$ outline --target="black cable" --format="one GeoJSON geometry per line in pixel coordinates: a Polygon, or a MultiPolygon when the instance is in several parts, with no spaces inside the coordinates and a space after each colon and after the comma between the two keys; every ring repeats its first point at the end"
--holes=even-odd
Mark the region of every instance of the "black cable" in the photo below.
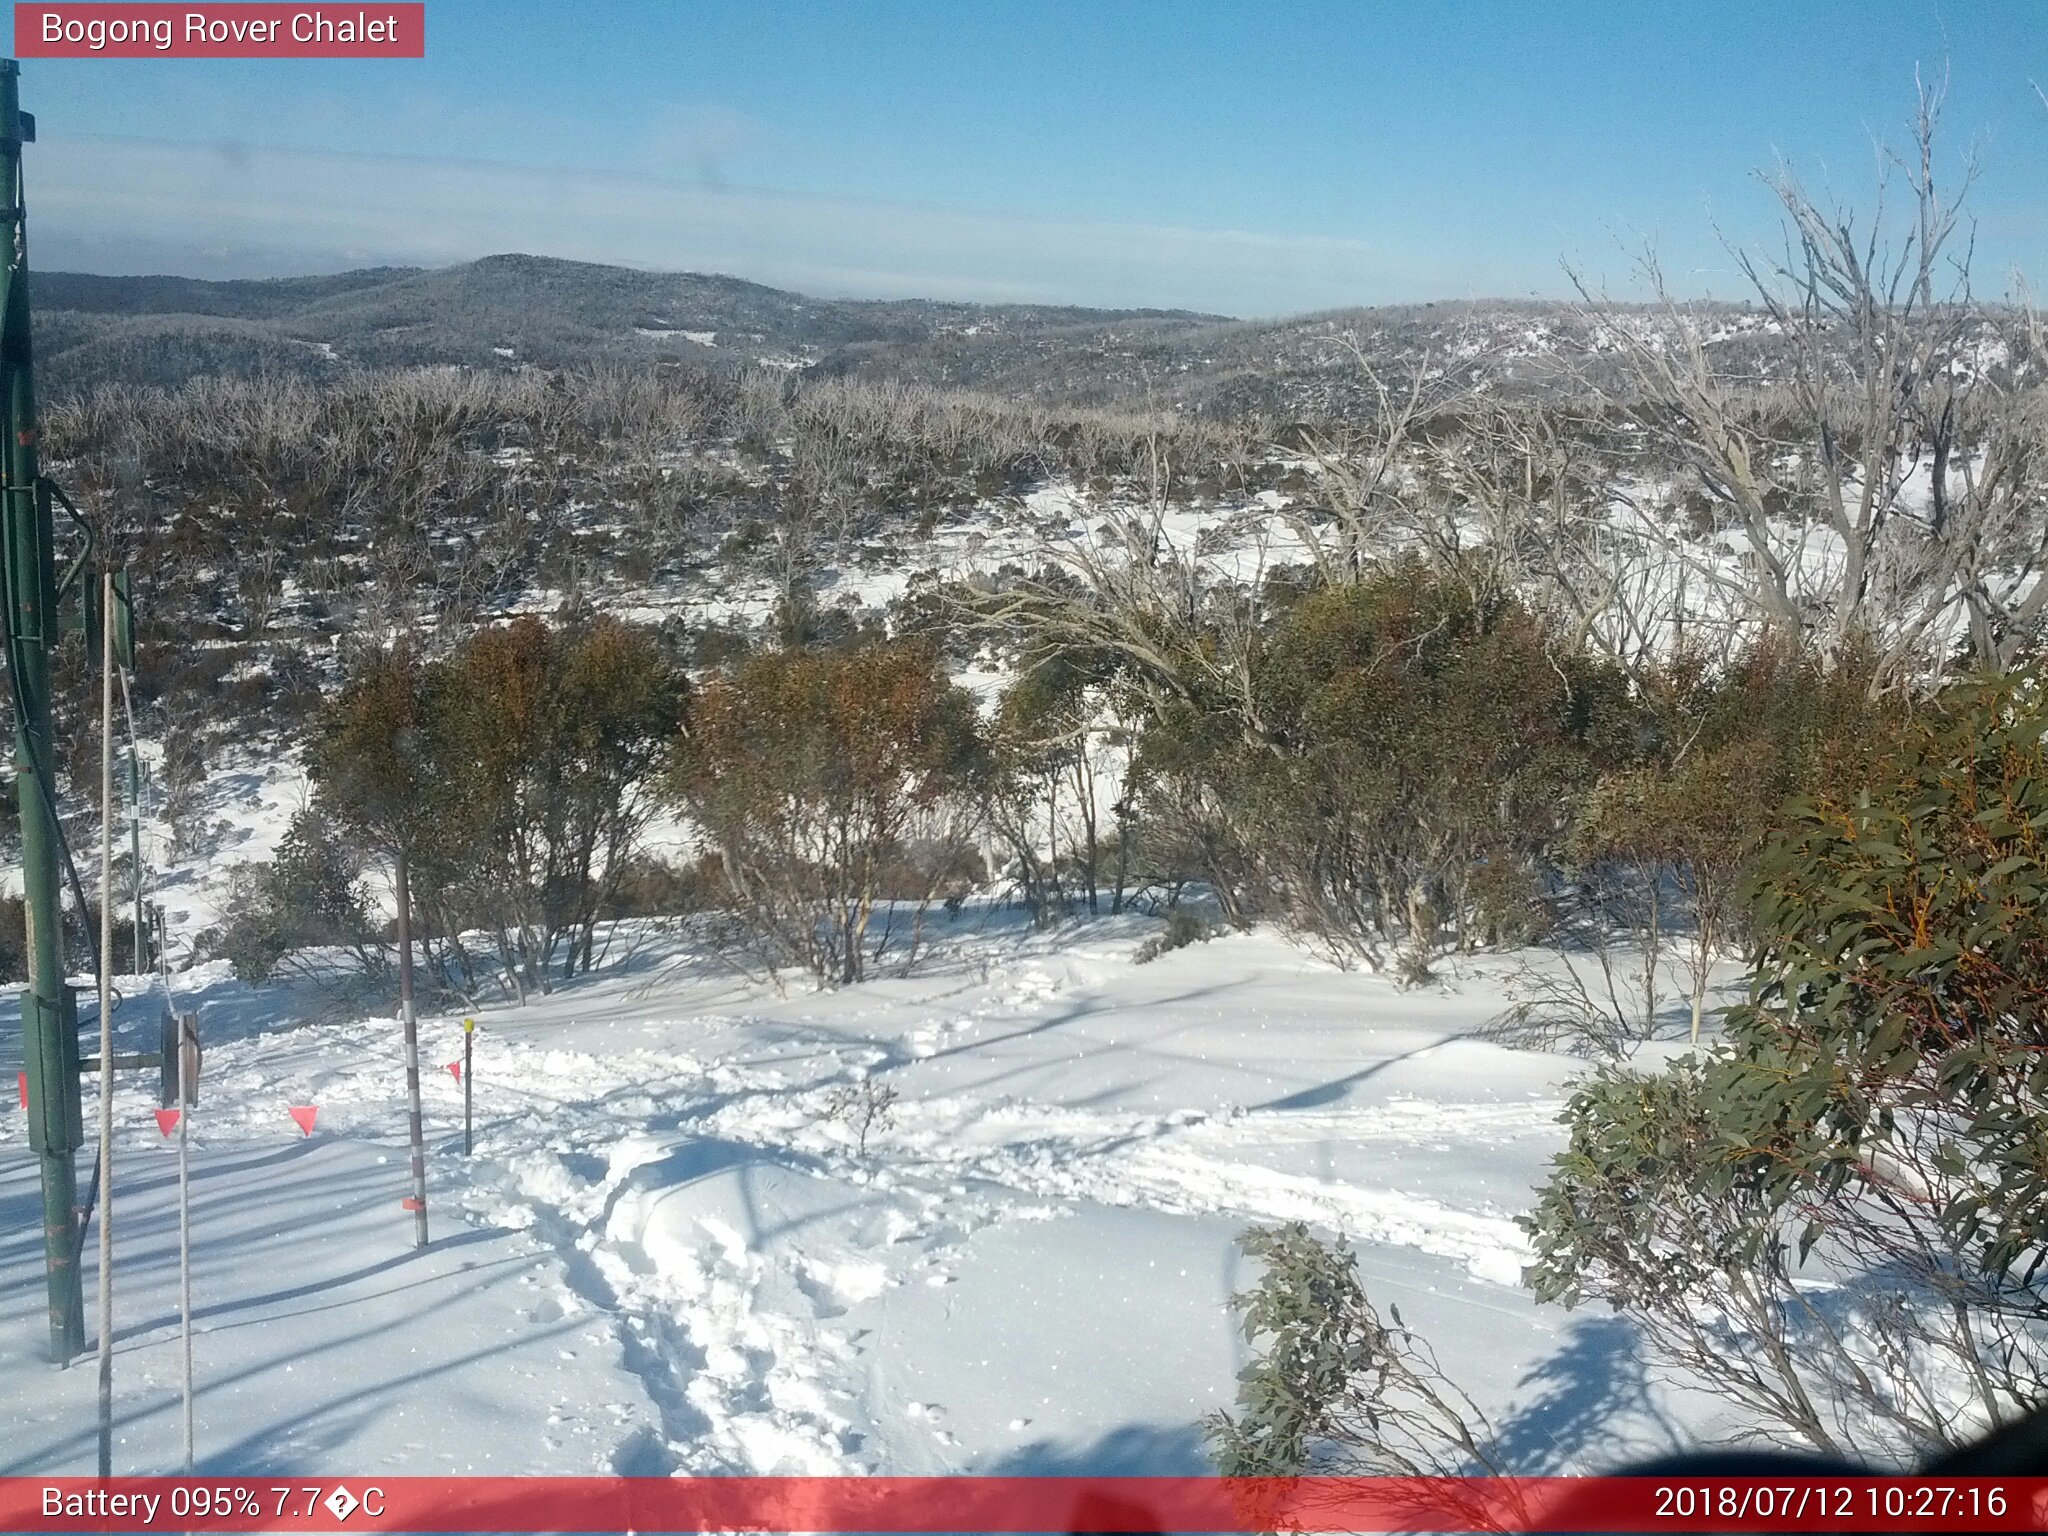
{"type": "Polygon", "coordinates": [[[82,1261],[91,1220],[96,1208],[102,1172],[102,1164],[96,1150],[86,1199],[80,1210],[80,1218],[72,1257],[75,1274],[82,1261]]]}

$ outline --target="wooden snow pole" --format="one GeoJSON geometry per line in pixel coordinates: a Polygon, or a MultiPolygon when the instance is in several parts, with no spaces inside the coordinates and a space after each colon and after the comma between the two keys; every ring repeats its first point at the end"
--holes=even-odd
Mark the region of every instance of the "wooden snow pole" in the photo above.
{"type": "Polygon", "coordinates": [[[401,1014],[403,1031],[408,1107],[412,1194],[403,1204],[414,1213],[416,1248],[429,1245],[417,1020],[415,1008],[410,901],[409,859],[402,845],[395,856],[395,875],[401,1014]]]}

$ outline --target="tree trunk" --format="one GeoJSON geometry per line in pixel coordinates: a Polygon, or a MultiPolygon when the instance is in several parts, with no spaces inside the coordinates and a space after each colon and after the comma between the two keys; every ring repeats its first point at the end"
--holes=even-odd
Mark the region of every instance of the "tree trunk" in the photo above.
{"type": "Polygon", "coordinates": [[[1094,798],[1094,776],[1087,758],[1087,737],[1084,732],[1078,748],[1075,767],[1077,797],[1083,818],[1085,849],[1084,877],[1090,915],[1099,915],[1099,846],[1097,816],[1094,798]]]}

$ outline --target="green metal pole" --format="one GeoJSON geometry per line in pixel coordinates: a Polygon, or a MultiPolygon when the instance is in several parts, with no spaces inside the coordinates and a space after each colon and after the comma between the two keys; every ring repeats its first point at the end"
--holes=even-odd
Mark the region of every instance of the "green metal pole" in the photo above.
{"type": "Polygon", "coordinates": [[[52,771],[50,649],[58,637],[51,508],[38,476],[22,168],[22,145],[33,138],[33,123],[19,111],[18,64],[0,59],[0,253],[6,264],[0,276],[0,486],[0,554],[4,554],[11,682],[16,711],[16,770],[30,982],[22,997],[23,1038],[30,1097],[30,1139],[39,1159],[43,1190],[51,1356],[60,1365],[84,1349],[82,1292],[77,1259],[78,1225],[75,1154],[83,1139],[75,1003],[64,979],[58,880],[58,826],[44,773],[52,771]]]}

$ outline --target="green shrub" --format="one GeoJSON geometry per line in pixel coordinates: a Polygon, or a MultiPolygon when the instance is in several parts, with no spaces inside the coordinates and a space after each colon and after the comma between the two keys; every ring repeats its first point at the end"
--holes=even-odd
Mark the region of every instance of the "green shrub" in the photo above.
{"type": "Polygon", "coordinates": [[[318,948],[344,951],[365,972],[381,972],[386,959],[362,875],[362,863],[330,821],[311,809],[295,814],[273,860],[241,871],[222,922],[202,937],[201,950],[227,959],[236,977],[255,984],[270,980],[288,957],[301,950],[318,948]]]}
{"type": "Polygon", "coordinates": [[[2048,1404],[2048,1303],[2040,1285],[2048,1241],[2048,847],[2048,761],[2039,675],[1953,686],[1890,758],[1870,763],[1863,784],[1798,803],[1762,855],[1750,914],[1759,946],[1751,1002],[1731,1015],[1724,1044],[1646,1079],[1603,1074],[1570,1101],[1570,1141],[1528,1222],[1540,1256],[1531,1279],[1546,1300],[1604,1300],[1635,1319],[1655,1348],[1750,1408],[1763,1429],[1825,1450],[1909,1458],[2048,1404]]]}
{"type": "Polygon", "coordinates": [[[1197,942],[1206,942],[1212,935],[1212,926],[1190,908],[1183,905],[1175,905],[1168,911],[1164,929],[1140,945],[1133,958],[1136,964],[1148,963],[1170,952],[1187,947],[1197,942]]]}
{"type": "Polygon", "coordinates": [[[1300,595],[1273,624],[1249,679],[1251,730],[1230,713],[1181,704],[1160,712],[1141,741],[1138,770],[1150,817],[1184,828],[1210,866],[1195,871],[1217,888],[1229,916],[1270,912],[1322,939],[1337,954],[1379,965],[1399,942],[1426,960],[1445,938],[1470,946],[1503,924],[1497,898],[1513,882],[1530,883],[1560,837],[1572,797],[1634,746],[1633,712],[1621,674],[1559,644],[1540,621],[1512,598],[1489,595],[1403,560],[1350,584],[1300,595]]]}
{"type": "Polygon", "coordinates": [[[1245,1254],[1264,1263],[1256,1287],[1232,1298],[1254,1358],[1239,1372],[1236,1415],[1218,1412],[1203,1423],[1219,1473],[1231,1477],[1289,1477],[1308,1473],[1374,1476],[1454,1476],[1476,1472],[1501,1473],[1492,1426],[1473,1400],[1443,1374],[1429,1345],[1405,1325],[1396,1307],[1383,1319],[1366,1293],[1353,1253],[1298,1224],[1249,1230],[1240,1241],[1245,1254]]]}
{"type": "Polygon", "coordinates": [[[972,698],[949,682],[930,649],[917,645],[872,644],[845,651],[791,651],[760,656],[702,688],[667,779],[671,795],[687,810],[724,876],[725,899],[782,961],[804,965],[829,984],[858,982],[873,954],[875,912],[910,867],[925,872],[918,912],[958,873],[977,788],[986,784],[986,762],[972,698]]]}

